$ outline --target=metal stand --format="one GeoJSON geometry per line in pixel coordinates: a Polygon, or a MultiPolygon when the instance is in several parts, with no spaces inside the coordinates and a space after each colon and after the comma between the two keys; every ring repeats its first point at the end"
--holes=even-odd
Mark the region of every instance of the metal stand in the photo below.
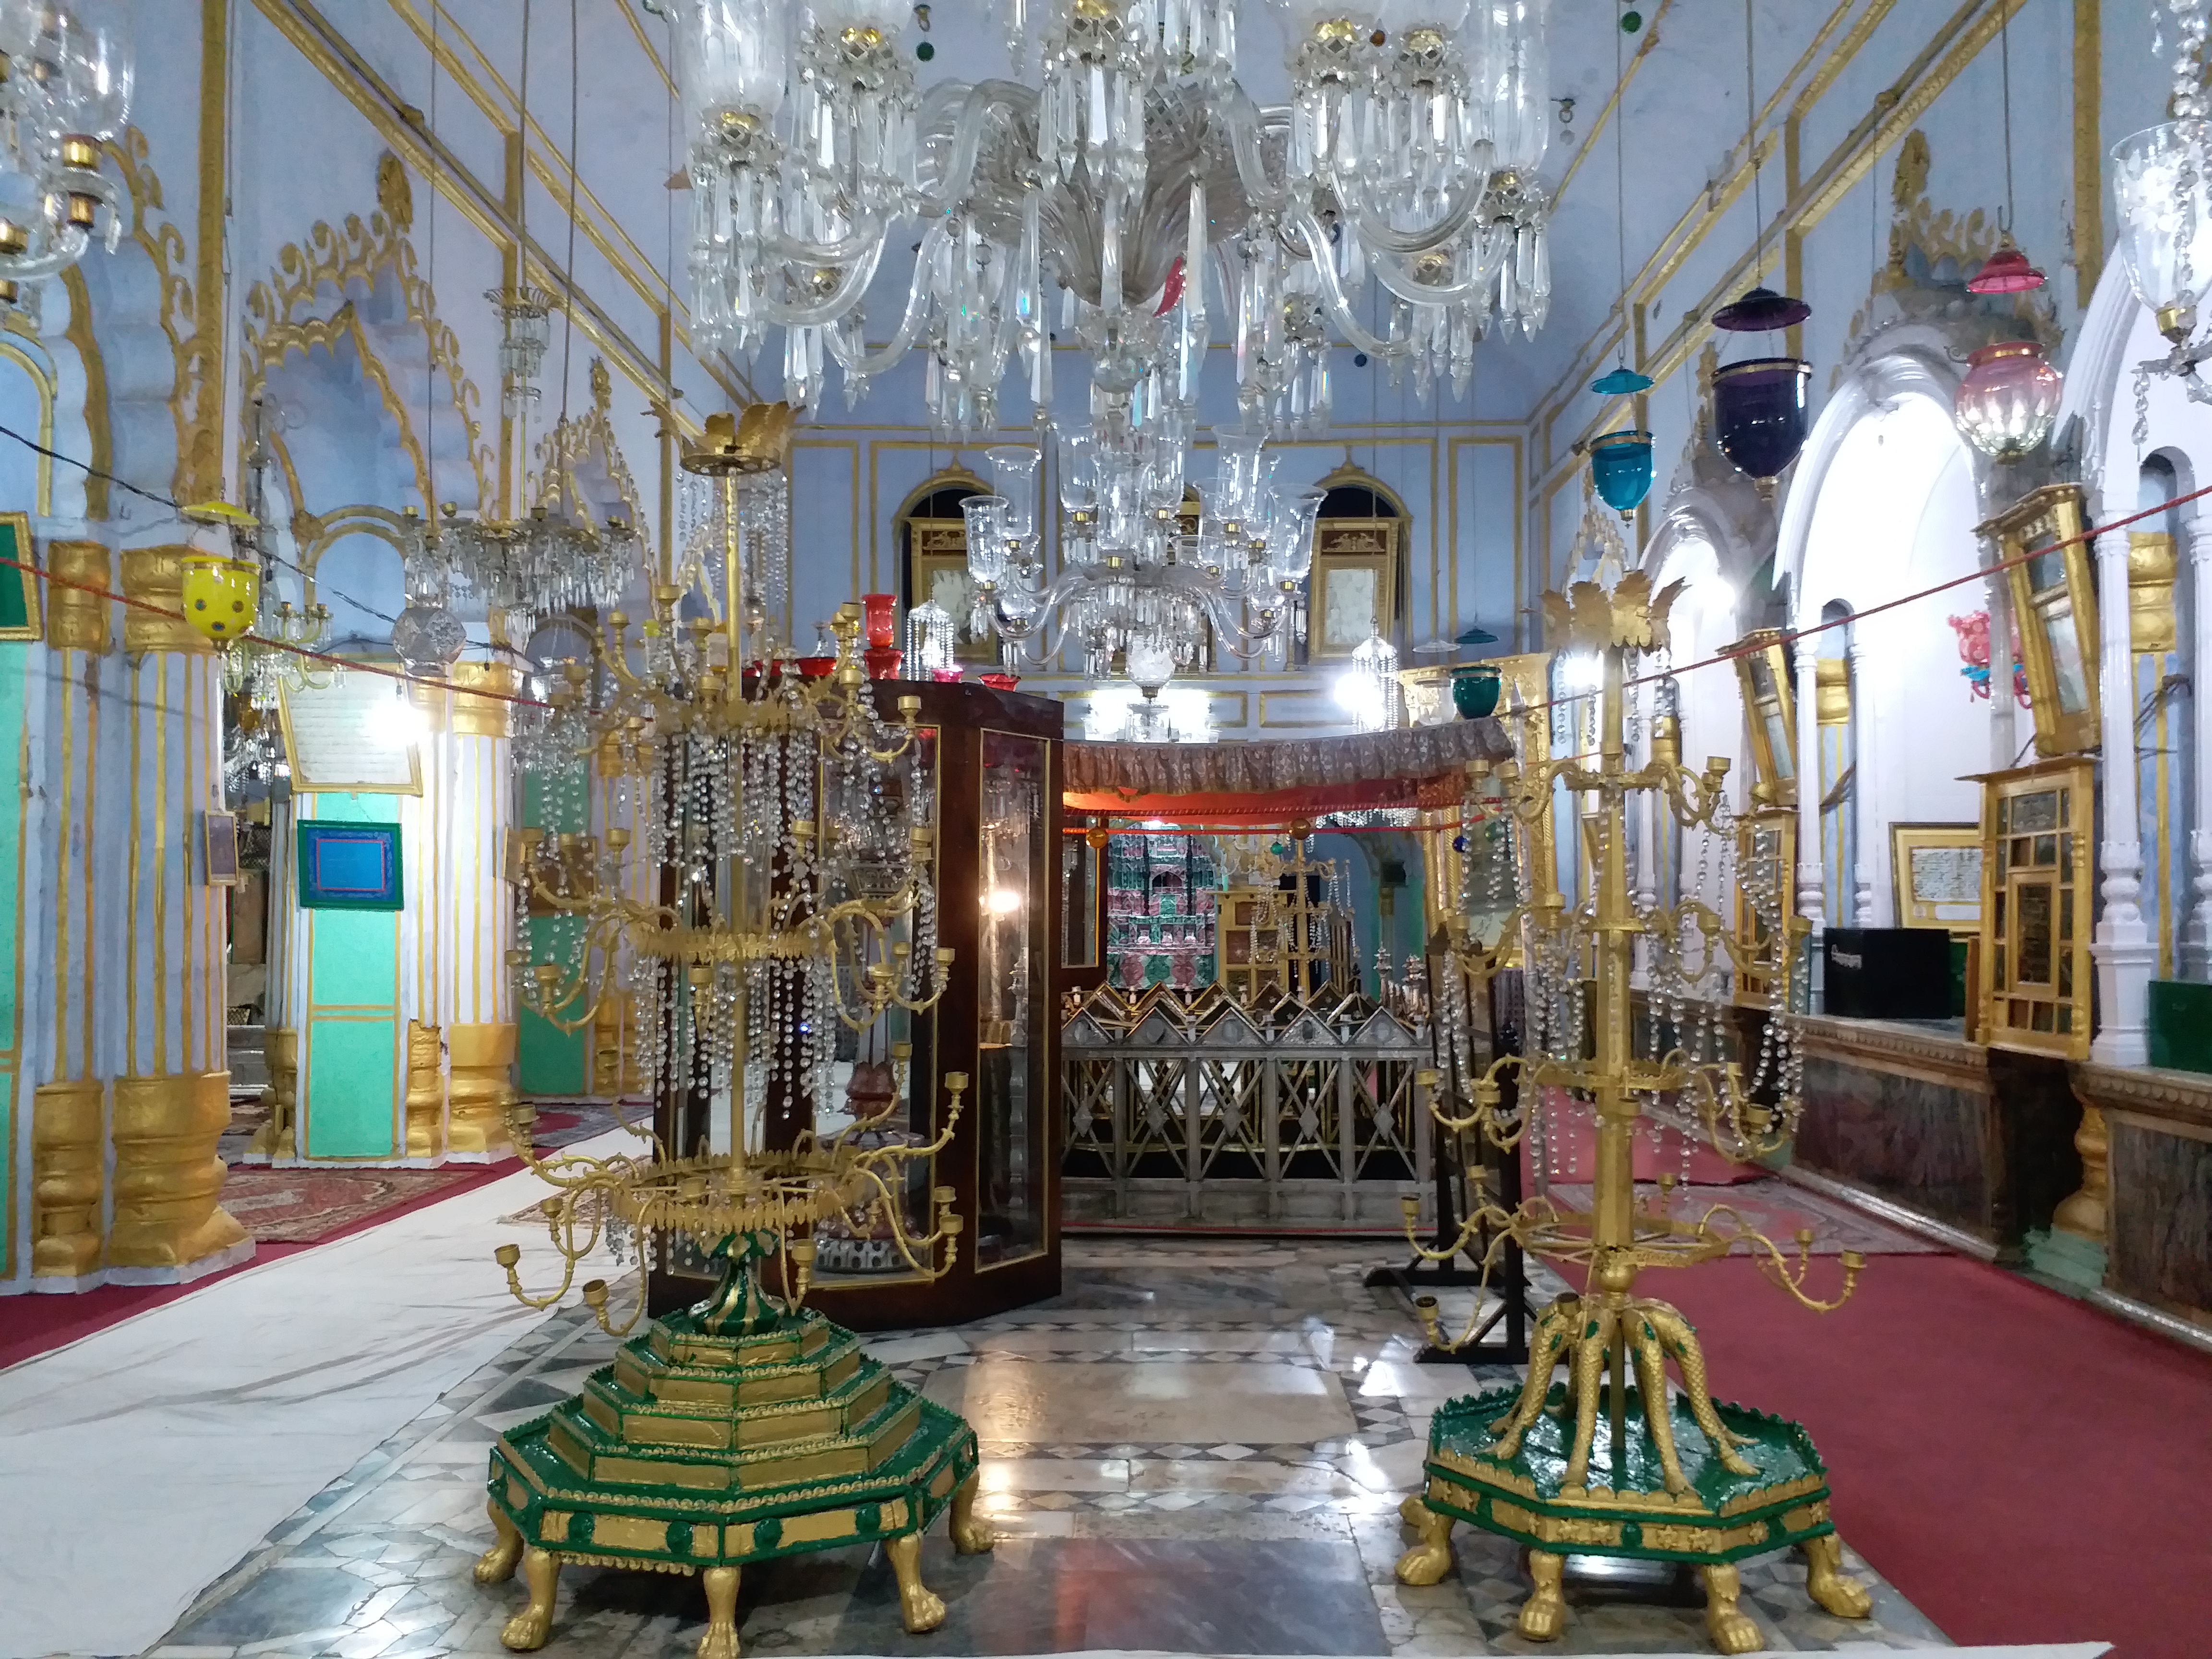
{"type": "MultiPolygon", "coordinates": [[[[1508,1239],[1491,1284],[1499,1298],[1467,1345],[1455,1350],[1425,1346],[1416,1356],[1417,1363],[1486,1365],[1525,1364],[1529,1359],[1525,1264],[1520,1245],[1508,1239]]],[[[1364,1282],[1369,1288],[1395,1288],[1411,1299],[1437,1288],[1473,1288],[1484,1281],[1480,1268],[1416,1258],[1403,1266],[1378,1267],[1368,1273],[1364,1282]]],[[[1434,1153],[1436,1224],[1431,1248],[1445,1249],[1460,1237],[1462,1165],[1461,1137],[1438,1135],[1434,1153]]],[[[1493,977],[1488,991],[1492,1056],[1520,1052],[1522,975],[1510,969],[1493,977]]],[[[1518,1151],[1502,1154],[1498,1167],[1499,1206],[1512,1212],[1523,1199],[1518,1151]]],[[[1510,1113],[1517,1103],[1517,1075],[1509,1073],[1502,1081],[1501,1110],[1510,1113]]],[[[1470,1080],[1457,1076],[1455,1060],[1447,1056],[1448,1082],[1457,1097],[1468,1097],[1470,1080]]]]}

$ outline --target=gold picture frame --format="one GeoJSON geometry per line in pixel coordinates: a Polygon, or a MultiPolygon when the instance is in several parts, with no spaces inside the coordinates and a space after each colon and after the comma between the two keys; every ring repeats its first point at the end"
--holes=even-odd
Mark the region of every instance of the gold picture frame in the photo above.
{"type": "Polygon", "coordinates": [[[1796,805],[1797,784],[1796,689],[1789,646],[1781,629],[1757,629],[1728,649],[1735,666],[1748,730],[1754,774],[1752,799],[1759,805],[1790,806],[1796,805]]]}
{"type": "Polygon", "coordinates": [[[1317,524],[1308,610],[1308,658],[1316,661],[1347,659],[1371,632],[1391,640],[1396,630],[1400,521],[1393,519],[1328,519],[1317,524]]]}
{"type": "Polygon", "coordinates": [[[0,536],[5,538],[0,555],[15,562],[0,566],[0,640],[35,641],[44,638],[44,617],[36,550],[27,513],[0,513],[0,536]]]}
{"type": "Polygon", "coordinates": [[[1979,933],[1983,913],[1983,839],[1979,823],[1892,823],[1891,839],[1894,925],[1900,927],[1940,929],[1964,937],[1979,933]]]}
{"type": "Polygon", "coordinates": [[[2100,744],[2099,612],[2091,553],[2084,539],[2085,499],[2080,484],[2058,483],[2033,491],[2008,510],[1977,526],[1977,533],[1995,541],[2001,561],[2008,562],[2007,580],[2027,682],[2038,755],[2047,759],[2096,750],[2100,744]]]}

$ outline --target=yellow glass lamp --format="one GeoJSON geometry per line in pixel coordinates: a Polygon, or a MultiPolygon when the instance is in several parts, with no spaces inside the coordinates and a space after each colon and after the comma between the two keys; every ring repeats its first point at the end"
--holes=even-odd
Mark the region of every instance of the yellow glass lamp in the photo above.
{"type": "Polygon", "coordinates": [[[250,634],[258,616],[261,573],[257,561],[235,552],[240,529],[258,527],[253,515],[241,509],[217,501],[183,508],[184,518],[198,526],[184,559],[180,595],[185,619],[196,631],[221,646],[250,634]]]}

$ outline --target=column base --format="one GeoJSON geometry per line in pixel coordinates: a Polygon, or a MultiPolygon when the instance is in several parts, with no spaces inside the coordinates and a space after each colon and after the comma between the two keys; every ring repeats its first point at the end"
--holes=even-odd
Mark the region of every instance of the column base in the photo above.
{"type": "Polygon", "coordinates": [[[2028,1266],[2039,1274],[2091,1290],[2102,1287],[2107,1267],[2107,1251],[2104,1246],[2061,1229],[2054,1228],[2046,1231],[2030,1232],[2025,1243],[2028,1266]]]}
{"type": "Polygon", "coordinates": [[[104,1146],[105,1087],[99,1079],[43,1084],[34,1091],[32,1139],[31,1273],[42,1287],[64,1291],[98,1283],[103,1250],[101,1213],[106,1179],[104,1146]]]}
{"type": "Polygon", "coordinates": [[[191,1283],[253,1261],[257,1252],[257,1243],[248,1237],[223,1249],[173,1267],[121,1267],[106,1269],[103,1282],[121,1285],[170,1285],[191,1283]]]}
{"type": "Polygon", "coordinates": [[[515,1155],[507,1109],[518,1101],[513,1075],[518,1049],[519,1029],[515,1024],[457,1024],[449,1029],[447,1047],[449,1066],[445,1156],[451,1161],[470,1163],[495,1162],[515,1155]]]}
{"type": "Polygon", "coordinates": [[[228,1171],[215,1149],[229,1121],[228,1073],[222,1072],[113,1079],[111,1136],[114,1149],[113,1212],[105,1249],[110,1282],[181,1283],[177,1276],[204,1259],[231,1252],[242,1244],[248,1257],[253,1246],[242,1226],[216,1203],[228,1171]],[[146,1281],[118,1277],[118,1273],[145,1270],[161,1276],[146,1281]]]}
{"type": "Polygon", "coordinates": [[[405,1158],[402,1167],[434,1167],[443,1161],[447,1147],[446,1082],[442,1072],[443,1048],[440,1028],[410,1019],[408,1029],[408,1072],[404,1107],[405,1158]]]}

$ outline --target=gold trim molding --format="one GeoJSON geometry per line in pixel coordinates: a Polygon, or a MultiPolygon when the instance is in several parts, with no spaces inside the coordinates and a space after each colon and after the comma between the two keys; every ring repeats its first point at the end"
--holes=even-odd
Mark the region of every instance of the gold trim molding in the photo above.
{"type": "Polygon", "coordinates": [[[511,705],[502,701],[474,694],[488,690],[512,697],[519,692],[521,680],[520,669],[509,663],[456,662],[448,669],[448,681],[454,692],[449,731],[457,736],[503,738],[510,735],[511,705]]]}
{"type": "Polygon", "coordinates": [[[82,1278],[99,1267],[101,1255],[101,1212],[106,1182],[103,1142],[104,1089],[99,1079],[45,1084],[35,1089],[33,1110],[31,1214],[32,1271],[34,1277],[82,1278]]]}
{"type": "Polygon", "coordinates": [[[106,1245],[109,1267],[181,1268],[248,1241],[244,1228],[217,1204],[228,1171],[216,1146],[229,1121],[228,1071],[114,1079],[111,1136],[115,1155],[113,1218],[106,1245]]]}
{"type": "Polygon", "coordinates": [[[46,550],[49,576],[59,579],[47,583],[47,631],[49,646],[58,650],[73,649],[103,654],[112,648],[108,601],[98,593],[64,585],[63,581],[90,584],[104,589],[112,586],[110,550],[98,542],[75,540],[51,542],[46,550]]]}
{"type": "Polygon", "coordinates": [[[125,598],[156,606],[173,614],[165,617],[131,605],[125,609],[125,652],[134,656],[149,652],[212,652],[212,643],[191,627],[184,617],[182,602],[183,559],[190,550],[179,544],[160,547],[126,550],[123,552],[121,591],[125,598]]]}

